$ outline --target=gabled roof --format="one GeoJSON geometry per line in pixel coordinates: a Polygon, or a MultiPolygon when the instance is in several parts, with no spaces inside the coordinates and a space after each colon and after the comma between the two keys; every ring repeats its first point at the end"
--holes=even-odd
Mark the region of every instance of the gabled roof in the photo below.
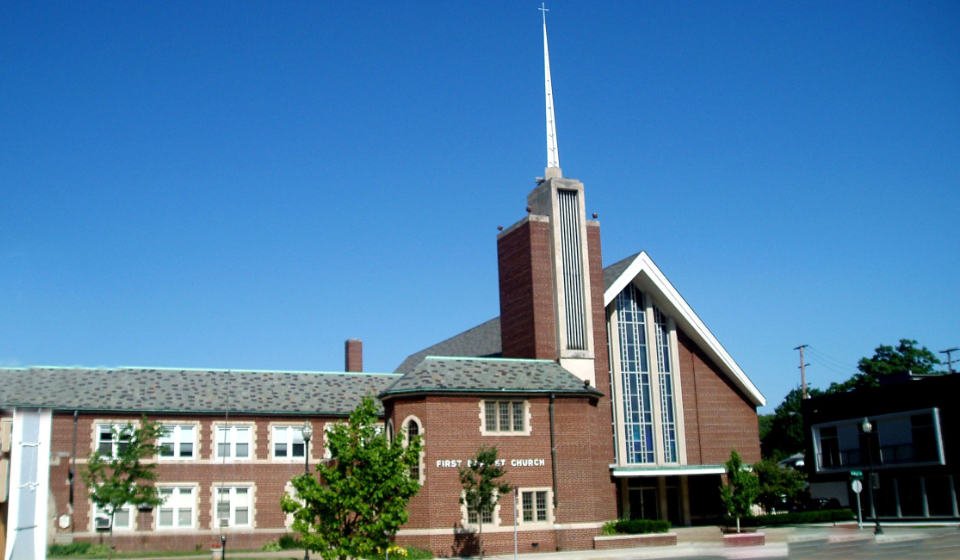
{"type": "Polygon", "coordinates": [[[603,395],[553,361],[549,360],[426,356],[411,372],[404,375],[380,394],[381,398],[406,394],[423,393],[489,393],[512,394],[542,393],[571,394],[598,397],[603,395]]]}
{"type": "Polygon", "coordinates": [[[501,334],[499,317],[495,317],[477,326],[420,351],[410,355],[396,368],[396,372],[403,373],[412,372],[417,365],[427,356],[497,357],[501,356],[501,334]]]}
{"type": "Polygon", "coordinates": [[[678,327],[700,348],[708,355],[722,372],[758,406],[767,404],[764,397],[719,342],[648,255],[644,252],[640,252],[618,262],[604,270],[604,306],[609,305],[613,300],[629,283],[634,282],[641,288],[652,295],[661,311],[674,318],[678,327]]]}
{"type": "MultiPolygon", "coordinates": [[[[635,280],[656,299],[661,310],[674,318],[679,326],[714,362],[729,379],[748,396],[755,405],[763,406],[767,401],[714,336],[645,252],[638,252],[603,269],[604,294],[604,306],[609,305],[620,291],[629,283],[635,280]]],[[[395,371],[403,373],[411,372],[427,356],[460,356],[473,357],[501,355],[500,327],[499,316],[410,356],[395,371]]]]}
{"type": "Polygon", "coordinates": [[[366,393],[375,396],[400,377],[396,374],[296,372],[144,368],[127,368],[107,369],[34,367],[0,369],[0,407],[27,406],[69,410],[129,412],[200,413],[225,413],[316,415],[349,415],[366,393]]]}

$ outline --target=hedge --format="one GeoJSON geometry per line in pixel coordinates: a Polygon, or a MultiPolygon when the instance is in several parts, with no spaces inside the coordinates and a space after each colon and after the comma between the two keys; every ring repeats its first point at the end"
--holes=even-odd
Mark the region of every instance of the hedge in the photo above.
{"type": "MultiPolygon", "coordinates": [[[[740,520],[741,526],[751,527],[790,524],[847,521],[856,519],[854,512],[848,509],[839,509],[837,510],[824,510],[771,514],[756,516],[742,517],[740,520]]],[[[737,522],[735,518],[726,518],[725,522],[729,525],[733,525],[737,522]]]]}
{"type": "Polygon", "coordinates": [[[605,523],[602,530],[602,535],[627,534],[663,533],[669,531],[671,527],[670,522],[663,520],[639,519],[621,519],[605,523]]]}

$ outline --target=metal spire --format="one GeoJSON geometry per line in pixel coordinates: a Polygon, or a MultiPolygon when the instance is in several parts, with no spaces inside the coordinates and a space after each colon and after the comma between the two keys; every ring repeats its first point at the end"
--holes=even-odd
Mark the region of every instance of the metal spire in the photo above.
{"type": "Polygon", "coordinates": [[[560,170],[558,145],[555,120],[553,98],[546,25],[545,16],[548,11],[543,2],[539,9],[542,13],[544,53],[545,85],[546,117],[547,147],[547,176],[562,176],[560,170]],[[550,169],[556,169],[552,173],[550,169]]]}

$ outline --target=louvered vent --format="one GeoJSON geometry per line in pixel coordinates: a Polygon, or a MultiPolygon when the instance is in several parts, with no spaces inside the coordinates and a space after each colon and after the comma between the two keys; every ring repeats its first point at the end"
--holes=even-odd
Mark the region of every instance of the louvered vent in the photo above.
{"type": "Polygon", "coordinates": [[[582,254],[582,245],[578,198],[578,191],[558,189],[559,208],[560,241],[565,302],[566,332],[567,349],[576,350],[587,350],[586,338],[585,294],[582,254]]]}

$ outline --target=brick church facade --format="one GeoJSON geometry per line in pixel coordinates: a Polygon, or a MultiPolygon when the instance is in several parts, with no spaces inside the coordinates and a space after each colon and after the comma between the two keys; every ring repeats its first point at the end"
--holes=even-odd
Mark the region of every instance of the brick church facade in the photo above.
{"type": "Polygon", "coordinates": [[[765,404],[762,395],[645,252],[602,267],[600,222],[586,217],[584,184],[563,176],[555,158],[526,199],[526,216],[498,235],[500,316],[411,355],[389,374],[364,373],[359,340],[347,341],[345,373],[142,369],[22,368],[0,370],[0,406],[6,427],[4,454],[10,480],[31,481],[30,492],[11,484],[2,506],[7,555],[40,553],[50,541],[99,540],[97,514],[78,475],[94,448],[108,454],[124,443],[111,439],[110,427],[147,416],[168,426],[159,457],[154,458],[164,504],[150,511],[126,510],[113,523],[119,549],[205,550],[224,534],[231,549],[257,548],[289,532],[289,521],[278,506],[291,478],[301,473],[308,455],[311,465],[325,458],[324,428],[344,419],[366,393],[379,397],[384,428],[395,437],[417,432],[425,445],[416,475],[423,486],[409,504],[410,518],[395,538],[400,543],[427,548],[444,557],[475,553],[477,518],[460,504],[458,469],[481,446],[496,446],[515,494],[501,497],[499,507],[484,523],[485,553],[512,551],[515,525],[521,552],[595,548],[603,522],[622,517],[667,519],[678,526],[709,521],[720,515],[719,489],[724,462],[734,448],[750,463],[760,457],[756,407],[765,404]],[[30,531],[12,520],[29,509],[36,523],[30,531]],[[313,427],[312,443],[304,442],[304,422],[313,427]]]}

